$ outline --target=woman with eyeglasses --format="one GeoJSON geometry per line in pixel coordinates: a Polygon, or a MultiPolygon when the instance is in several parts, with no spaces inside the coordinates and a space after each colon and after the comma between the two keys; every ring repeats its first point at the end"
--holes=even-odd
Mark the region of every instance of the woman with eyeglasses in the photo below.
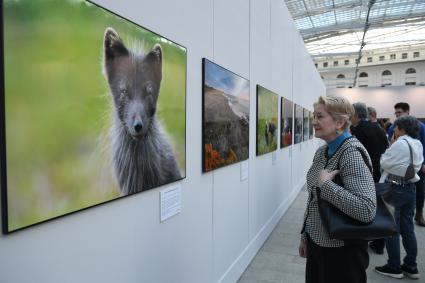
{"type": "Polygon", "coordinates": [[[354,112],[352,104],[346,99],[342,97],[320,97],[314,105],[314,113],[313,126],[315,130],[315,136],[323,140],[327,143],[316,151],[312,164],[307,174],[307,189],[309,193],[299,249],[300,257],[307,257],[306,268],[306,283],[367,283],[366,270],[369,264],[369,257],[367,247],[367,241],[360,240],[351,242],[330,238],[321,220],[318,208],[318,193],[322,199],[329,202],[349,216],[361,222],[368,223],[374,219],[376,211],[376,196],[373,178],[368,166],[372,166],[368,153],[361,143],[349,133],[350,119],[354,112]],[[337,182],[335,178],[338,173],[341,182],[337,182]]]}

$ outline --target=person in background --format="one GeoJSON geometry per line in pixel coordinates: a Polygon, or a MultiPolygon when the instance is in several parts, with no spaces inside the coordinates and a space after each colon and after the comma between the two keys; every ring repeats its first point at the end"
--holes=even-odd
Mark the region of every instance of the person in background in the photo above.
{"type": "Polygon", "coordinates": [[[347,99],[340,97],[325,97],[321,96],[314,105],[314,113],[313,126],[315,130],[315,136],[327,142],[316,151],[311,167],[307,174],[307,188],[309,195],[307,203],[299,248],[299,256],[307,258],[306,267],[306,283],[329,283],[333,282],[356,283],[363,283],[367,282],[366,270],[369,264],[369,256],[367,248],[367,241],[348,242],[330,238],[322,223],[318,208],[317,195],[320,190],[320,197],[329,202],[351,217],[361,222],[368,223],[374,219],[376,212],[376,196],[373,178],[366,162],[371,163],[367,151],[360,142],[349,133],[350,119],[354,112],[353,107],[347,99]],[[344,184],[344,188],[334,182],[334,178],[338,173],[344,184]],[[367,156],[367,160],[363,159],[361,151],[367,156]]]}
{"type": "Polygon", "coordinates": [[[367,107],[368,119],[371,123],[376,124],[379,126],[381,126],[378,121],[377,118],[377,113],[375,108],[373,107],[367,107]]]}
{"type": "Polygon", "coordinates": [[[368,152],[370,157],[372,161],[374,182],[379,182],[380,176],[381,178],[380,161],[381,156],[389,146],[388,141],[386,135],[384,131],[377,122],[373,123],[367,119],[368,113],[367,109],[366,104],[358,102],[353,104],[353,107],[355,112],[351,120],[352,126],[352,134],[361,142],[368,152]]]}
{"type": "MultiPolygon", "coordinates": [[[[425,190],[425,151],[423,152],[424,162],[418,174],[420,179],[416,184],[416,208],[415,221],[418,226],[425,227],[425,220],[423,216],[424,201],[425,197],[424,198],[425,190]]],[[[395,116],[398,118],[404,116],[409,115],[410,111],[410,107],[408,103],[400,102],[394,105],[395,112],[395,116]]],[[[425,145],[425,124],[424,124],[418,120],[419,126],[419,136],[417,137],[421,143],[423,148],[425,145]]],[[[392,125],[388,131],[388,138],[390,141],[393,139],[394,125],[392,125]]]]}
{"type": "MultiPolygon", "coordinates": [[[[373,173],[373,178],[375,183],[379,182],[381,176],[380,159],[382,155],[388,147],[388,142],[387,137],[383,129],[379,125],[378,123],[372,123],[371,121],[367,120],[368,112],[370,117],[370,112],[366,106],[366,104],[358,102],[353,104],[353,107],[355,112],[351,120],[353,127],[351,132],[362,144],[366,149],[372,161],[373,173]]],[[[369,246],[376,254],[383,254],[385,245],[385,239],[378,239],[370,242],[369,246]]]]}
{"type": "Polygon", "coordinates": [[[385,152],[381,158],[381,168],[384,169],[381,180],[395,184],[391,192],[395,210],[394,217],[396,221],[398,233],[392,237],[386,238],[386,245],[388,256],[387,264],[379,267],[375,267],[375,271],[383,275],[400,279],[405,275],[413,279],[419,279],[419,274],[417,267],[417,243],[415,234],[413,221],[415,206],[415,182],[419,181],[419,177],[416,173],[412,179],[408,179],[404,177],[408,167],[412,162],[415,172],[418,172],[422,168],[423,160],[423,148],[421,142],[416,139],[419,129],[418,121],[414,116],[406,115],[396,119],[394,123],[394,143],[385,152]],[[403,246],[406,252],[402,265],[400,258],[400,236],[401,234],[403,246]]]}
{"type": "Polygon", "coordinates": [[[392,125],[392,124],[389,120],[387,121],[386,121],[383,127],[385,132],[387,136],[388,139],[388,135],[389,129],[392,125]]]}

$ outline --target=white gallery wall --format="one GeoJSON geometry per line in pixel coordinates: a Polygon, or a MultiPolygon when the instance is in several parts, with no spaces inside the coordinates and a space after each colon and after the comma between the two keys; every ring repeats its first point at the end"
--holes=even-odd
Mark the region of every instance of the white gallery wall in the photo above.
{"type": "Polygon", "coordinates": [[[315,139],[257,157],[255,149],[256,135],[256,84],[260,84],[310,110],[318,95],[325,95],[325,88],[283,1],[279,0],[196,0],[166,1],[126,0],[122,1],[96,0],[100,5],[187,48],[187,88],[186,179],[176,183],[182,187],[181,213],[161,223],[159,192],[170,186],[164,186],[92,208],[11,234],[0,236],[0,283],[121,282],[183,283],[235,282],[239,277],[305,183],[305,175],[319,142],[315,139]],[[250,80],[250,157],[247,162],[249,177],[241,182],[241,162],[204,174],[201,169],[202,127],[202,61],[204,57],[250,80]]]}
{"type": "Polygon", "coordinates": [[[410,114],[420,118],[425,118],[425,86],[385,86],[387,87],[363,88],[344,88],[328,89],[328,95],[338,95],[343,96],[350,100],[353,103],[358,102],[362,102],[368,105],[376,108],[378,118],[390,118],[393,122],[395,118],[394,111],[394,105],[399,102],[407,102],[410,107],[410,114]]]}

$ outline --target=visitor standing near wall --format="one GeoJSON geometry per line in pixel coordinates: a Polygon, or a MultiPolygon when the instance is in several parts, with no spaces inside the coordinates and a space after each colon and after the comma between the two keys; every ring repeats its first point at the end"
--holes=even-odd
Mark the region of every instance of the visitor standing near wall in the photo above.
{"type": "Polygon", "coordinates": [[[361,142],[368,152],[372,162],[373,170],[373,177],[375,182],[379,182],[380,176],[381,178],[380,161],[381,156],[388,147],[388,141],[386,135],[384,131],[379,125],[379,123],[370,121],[367,120],[368,113],[367,109],[366,104],[358,102],[353,105],[355,112],[351,120],[353,126],[352,129],[352,134],[361,142]]]}
{"type": "MultiPolygon", "coordinates": [[[[353,126],[352,129],[352,134],[361,142],[368,152],[372,162],[373,172],[373,178],[375,183],[379,182],[381,176],[380,159],[382,155],[388,147],[388,142],[387,137],[384,131],[377,122],[375,124],[371,121],[367,120],[368,112],[370,118],[370,112],[364,103],[359,102],[353,104],[355,113],[351,120],[353,126]]],[[[385,243],[385,239],[378,239],[373,241],[369,244],[370,248],[377,254],[383,254],[385,243]]],[[[376,121],[376,111],[374,111],[375,119],[376,121]]]]}
{"type": "Polygon", "coordinates": [[[416,118],[410,115],[398,117],[394,123],[394,142],[391,146],[381,157],[381,168],[384,170],[382,176],[381,181],[389,182],[395,184],[391,191],[394,208],[395,208],[394,217],[396,221],[398,233],[386,239],[386,246],[388,254],[388,261],[386,265],[380,267],[376,267],[375,271],[383,275],[395,278],[403,278],[405,275],[414,279],[419,279],[419,273],[417,267],[417,244],[413,221],[415,206],[416,189],[414,183],[420,179],[416,172],[421,169],[423,162],[423,148],[421,143],[416,138],[419,131],[419,124],[416,118]],[[400,234],[406,254],[401,265],[400,254],[400,234]],[[414,174],[408,177],[408,166],[413,163],[414,174]]]}
{"type": "Polygon", "coordinates": [[[381,127],[381,126],[377,119],[377,113],[375,108],[373,107],[367,107],[367,117],[370,122],[377,125],[381,127]]]}
{"type": "MultiPolygon", "coordinates": [[[[340,97],[320,97],[314,105],[314,113],[313,126],[315,130],[315,136],[324,140],[327,144],[319,148],[316,152],[311,166],[307,174],[307,188],[309,195],[306,208],[299,249],[300,257],[307,257],[306,268],[306,283],[326,283],[333,282],[356,283],[363,283],[367,281],[366,272],[369,262],[369,258],[366,241],[348,242],[330,238],[321,220],[318,208],[318,191],[321,198],[329,202],[349,216],[362,222],[368,223],[374,219],[376,211],[376,196],[373,178],[360,150],[367,156],[367,152],[361,143],[348,132],[351,117],[354,113],[353,107],[347,99],[340,97]],[[337,173],[345,187],[339,185],[334,182],[337,173]]],[[[369,156],[367,162],[370,163],[369,156]]]]}
{"type": "MultiPolygon", "coordinates": [[[[424,199],[425,191],[425,151],[423,152],[424,162],[421,169],[418,173],[420,180],[416,184],[416,209],[415,220],[416,224],[420,226],[425,227],[425,220],[423,216],[424,199]]],[[[410,107],[408,103],[400,102],[394,105],[395,113],[396,118],[403,116],[409,115],[410,107]]],[[[425,124],[424,124],[418,120],[420,126],[418,139],[419,139],[421,143],[423,148],[425,148],[425,124]]],[[[392,125],[388,131],[388,138],[390,141],[393,139],[394,125],[392,125]]]]}

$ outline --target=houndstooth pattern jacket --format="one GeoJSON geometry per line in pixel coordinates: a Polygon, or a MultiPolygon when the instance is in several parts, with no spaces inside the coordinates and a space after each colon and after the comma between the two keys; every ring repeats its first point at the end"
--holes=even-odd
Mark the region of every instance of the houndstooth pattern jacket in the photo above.
{"type": "Polygon", "coordinates": [[[306,232],[317,245],[324,247],[337,247],[344,246],[344,241],[330,238],[322,223],[318,210],[317,193],[319,174],[322,169],[337,170],[339,162],[340,177],[344,184],[344,187],[339,186],[331,180],[324,182],[320,188],[322,198],[328,201],[345,213],[353,218],[363,222],[369,222],[374,219],[376,211],[376,195],[374,183],[372,175],[359,150],[361,150],[367,155],[369,164],[372,164],[366,150],[363,146],[356,138],[352,137],[343,141],[333,156],[329,160],[327,156],[327,145],[320,147],[315,154],[312,165],[307,174],[307,188],[309,195],[307,203],[307,207],[304,216],[304,223],[302,231],[302,239],[306,240],[306,232]]]}

